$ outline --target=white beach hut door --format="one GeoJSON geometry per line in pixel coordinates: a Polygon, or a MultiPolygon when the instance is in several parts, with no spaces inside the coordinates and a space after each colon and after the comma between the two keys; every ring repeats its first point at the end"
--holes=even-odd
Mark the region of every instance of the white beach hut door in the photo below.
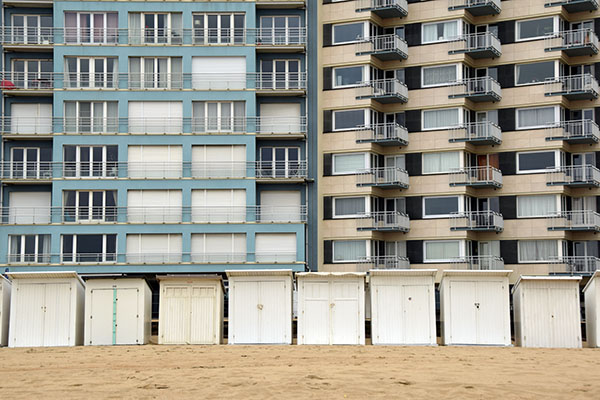
{"type": "Polygon", "coordinates": [[[451,320],[450,335],[450,343],[455,344],[473,344],[477,343],[477,334],[476,325],[477,323],[476,296],[475,292],[476,286],[475,282],[453,281],[449,284],[450,294],[450,316],[451,320]]]}
{"type": "Polygon", "coordinates": [[[503,296],[504,291],[502,282],[476,282],[476,291],[477,297],[476,301],[477,325],[477,344],[502,344],[506,342],[505,333],[505,314],[503,296]]]}
{"type": "Polygon", "coordinates": [[[133,288],[121,288],[116,290],[116,300],[114,305],[116,312],[114,319],[114,327],[115,333],[114,338],[111,338],[111,343],[118,344],[132,344],[139,343],[139,338],[138,334],[140,313],[139,306],[139,289],[133,288]]]}
{"type": "Polygon", "coordinates": [[[163,292],[165,297],[163,302],[165,309],[163,316],[164,320],[164,329],[162,330],[163,338],[163,342],[166,344],[189,343],[189,326],[190,322],[189,303],[189,292],[190,288],[185,286],[167,286],[163,292]]]}
{"type": "Polygon", "coordinates": [[[44,337],[44,346],[64,346],[69,344],[71,323],[71,285],[67,283],[59,284],[46,284],[45,297],[44,337]]]}
{"type": "Polygon", "coordinates": [[[431,334],[430,303],[430,288],[426,285],[407,285],[402,287],[403,295],[401,306],[402,316],[402,343],[409,344],[426,344],[432,342],[431,334]]]}
{"type": "Polygon", "coordinates": [[[524,291],[523,298],[524,315],[532,315],[536,317],[530,319],[532,321],[522,320],[523,328],[526,332],[523,345],[530,347],[551,347],[553,340],[553,324],[551,316],[552,307],[549,303],[548,288],[532,287],[524,291]]]}
{"type": "Polygon", "coordinates": [[[331,301],[332,305],[331,310],[331,344],[359,344],[358,338],[359,334],[359,304],[358,300],[359,296],[359,286],[357,282],[331,282],[331,301]]]}
{"type": "Polygon", "coordinates": [[[580,325],[573,322],[577,319],[568,311],[575,309],[579,310],[578,298],[571,289],[561,288],[552,288],[547,291],[548,297],[547,303],[550,307],[551,322],[552,324],[550,331],[553,333],[552,338],[551,347],[580,347],[579,336],[580,338],[580,325]]]}
{"type": "Polygon", "coordinates": [[[259,307],[257,307],[259,314],[259,337],[260,343],[284,343],[287,339],[287,320],[289,316],[286,312],[285,302],[286,290],[286,282],[274,281],[272,282],[260,282],[259,287],[259,307]]]}
{"type": "Polygon", "coordinates": [[[235,282],[234,287],[235,293],[233,297],[234,304],[233,307],[233,338],[235,343],[259,343],[259,326],[260,322],[259,306],[261,305],[259,299],[259,282],[235,282]]]}
{"type": "Polygon", "coordinates": [[[210,287],[191,286],[191,298],[190,303],[191,313],[190,343],[197,344],[208,344],[216,342],[215,325],[217,322],[215,316],[215,287],[210,287]]]}
{"type": "Polygon", "coordinates": [[[330,336],[330,303],[329,282],[315,282],[308,281],[303,282],[304,304],[303,327],[304,343],[315,344],[329,344],[330,336]]]}
{"type": "Polygon", "coordinates": [[[91,291],[90,302],[91,312],[89,324],[90,324],[90,344],[97,345],[107,345],[112,344],[113,312],[113,289],[93,289],[91,291]]]}
{"type": "Polygon", "coordinates": [[[373,306],[373,309],[376,314],[376,341],[380,344],[398,344],[403,343],[404,339],[403,335],[404,329],[404,317],[398,314],[403,312],[401,307],[402,303],[402,287],[395,285],[377,285],[375,296],[376,302],[373,306]]]}
{"type": "Polygon", "coordinates": [[[20,285],[17,290],[16,297],[19,306],[17,310],[19,316],[16,320],[14,331],[14,345],[17,347],[30,346],[42,346],[44,343],[44,326],[45,314],[44,310],[45,292],[45,288],[43,284],[28,284],[24,285],[20,285]]]}

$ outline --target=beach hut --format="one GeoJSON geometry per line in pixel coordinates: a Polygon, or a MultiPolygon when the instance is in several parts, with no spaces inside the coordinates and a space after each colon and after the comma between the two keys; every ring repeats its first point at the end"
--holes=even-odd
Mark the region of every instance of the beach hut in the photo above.
{"type": "Polygon", "coordinates": [[[516,345],[524,347],[571,348],[582,348],[579,284],[581,277],[577,276],[521,276],[513,288],[513,303],[516,345]]]}
{"type": "Polygon", "coordinates": [[[291,270],[231,270],[226,272],[229,280],[228,339],[228,344],[292,344],[292,293],[293,279],[291,270]]]}
{"type": "Polygon", "coordinates": [[[436,326],[435,280],[437,270],[432,269],[414,270],[370,270],[369,288],[371,300],[371,329],[372,345],[437,345],[436,326]]]}
{"type": "Polygon", "coordinates": [[[8,343],[8,335],[9,323],[10,307],[11,285],[10,281],[2,276],[0,276],[0,346],[6,346],[8,343]]]}
{"type": "Polygon", "coordinates": [[[159,344],[222,344],[223,330],[224,290],[221,275],[168,275],[156,277],[160,283],[159,322],[159,331],[158,340],[159,344]]]}
{"type": "Polygon", "coordinates": [[[583,290],[584,291],[585,309],[586,331],[587,342],[589,347],[600,347],[600,270],[595,272],[583,290]]]}
{"type": "Polygon", "coordinates": [[[365,273],[308,272],[296,274],[298,290],[298,331],[297,340],[298,344],[347,344],[352,345],[365,344],[365,273]]]}
{"type": "Polygon", "coordinates": [[[62,272],[18,272],[6,273],[12,283],[9,335],[9,347],[60,346],[71,346],[83,344],[85,287],[83,282],[75,272],[70,271],[62,272]]]}
{"type": "Polygon", "coordinates": [[[151,329],[152,293],[145,279],[140,278],[90,278],[86,280],[85,301],[85,322],[84,345],[124,345],[145,344],[149,341],[151,329]]]}
{"type": "Polygon", "coordinates": [[[485,345],[506,346],[511,345],[509,299],[509,286],[508,277],[512,271],[508,270],[477,271],[469,270],[445,270],[442,275],[440,286],[440,318],[442,343],[446,345],[485,345]]]}

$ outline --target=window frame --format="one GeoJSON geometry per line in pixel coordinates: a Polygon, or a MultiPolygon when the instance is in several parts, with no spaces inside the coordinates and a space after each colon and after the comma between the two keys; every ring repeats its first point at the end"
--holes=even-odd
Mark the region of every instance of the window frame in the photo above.
{"type": "Polygon", "coordinates": [[[365,21],[356,21],[354,22],[343,23],[337,24],[333,24],[331,32],[331,41],[332,45],[345,45],[355,43],[359,43],[369,38],[369,23],[365,21]],[[357,25],[362,23],[363,27],[363,38],[354,39],[349,41],[340,42],[336,42],[335,37],[335,28],[339,26],[350,25],[357,25]]]}
{"type": "Polygon", "coordinates": [[[560,150],[538,150],[536,151],[530,151],[516,152],[515,156],[516,158],[516,174],[524,174],[541,173],[545,173],[549,171],[554,171],[558,169],[562,164],[562,156],[560,150]],[[542,153],[551,153],[552,151],[555,155],[555,164],[554,168],[539,169],[533,170],[520,170],[520,159],[519,155],[523,154],[542,153]]]}
{"type": "Polygon", "coordinates": [[[560,63],[556,60],[545,60],[547,61],[542,61],[523,63],[519,63],[514,65],[514,85],[518,87],[523,86],[527,86],[544,84],[548,78],[546,78],[543,80],[535,82],[518,83],[518,70],[520,66],[526,65],[530,65],[544,63],[550,63],[550,62],[554,63],[554,74],[553,79],[556,80],[560,77],[560,63]]]}
{"type": "Polygon", "coordinates": [[[552,105],[548,106],[524,107],[515,108],[515,130],[527,130],[548,128],[554,126],[557,122],[561,121],[561,107],[557,105],[552,105]],[[543,109],[546,108],[554,108],[554,120],[551,124],[541,125],[528,126],[524,127],[520,126],[520,122],[519,111],[524,110],[543,109]]]}
{"type": "Polygon", "coordinates": [[[562,200],[560,195],[552,194],[538,194],[534,195],[516,195],[516,213],[517,219],[545,218],[553,215],[552,213],[548,214],[538,215],[528,215],[526,216],[520,215],[519,208],[519,199],[521,198],[530,197],[551,196],[555,198],[555,203],[556,209],[555,213],[560,213],[561,211],[562,200]]]}
{"type": "Polygon", "coordinates": [[[547,264],[553,261],[552,259],[540,260],[523,260],[521,257],[521,252],[520,243],[524,242],[541,241],[551,241],[556,242],[557,247],[557,259],[561,259],[563,255],[563,246],[564,240],[556,239],[531,239],[529,240],[517,240],[517,262],[520,264],[547,264]]]}
{"type": "Polygon", "coordinates": [[[118,245],[117,235],[108,233],[88,234],[60,234],[60,262],[64,264],[77,264],[100,263],[117,263],[118,245]],[[78,261],[79,254],[96,254],[94,253],[77,253],[77,242],[79,236],[90,236],[88,235],[98,236],[102,236],[102,260],[86,261],[78,261]],[[115,253],[107,253],[108,236],[115,236],[115,253]],[[67,253],[64,252],[64,240],[65,236],[72,236],[72,245],[71,252],[67,253]],[[69,261],[65,260],[65,256],[66,256],[72,259],[69,261]]]}
{"type": "Polygon", "coordinates": [[[371,154],[367,152],[357,152],[353,153],[342,153],[332,154],[332,175],[336,176],[337,175],[354,175],[360,172],[357,170],[350,172],[336,172],[336,165],[335,160],[337,157],[344,156],[355,155],[359,154],[363,156],[365,162],[364,165],[365,165],[362,169],[369,169],[370,167],[371,154]]]}
{"type": "Polygon", "coordinates": [[[340,199],[364,199],[364,209],[366,214],[370,208],[370,196],[347,196],[345,197],[341,196],[339,197],[332,197],[332,219],[348,219],[359,218],[365,216],[362,214],[346,214],[338,215],[336,211],[336,201],[340,199]]]}
{"type": "Polygon", "coordinates": [[[443,64],[431,66],[425,66],[421,68],[421,87],[424,88],[442,87],[447,86],[451,86],[456,82],[462,80],[462,75],[463,69],[461,63],[454,63],[452,64],[443,64]],[[426,70],[444,67],[448,67],[453,65],[456,69],[456,81],[444,83],[434,84],[424,84],[424,71],[426,70]]]}
{"type": "Polygon", "coordinates": [[[425,23],[421,24],[421,44],[425,45],[426,44],[430,44],[450,42],[456,38],[439,40],[430,41],[426,41],[424,36],[424,29],[426,26],[444,24],[450,22],[455,22],[457,25],[457,37],[463,36],[463,25],[464,21],[461,19],[451,19],[447,20],[425,23]]]}
{"type": "Polygon", "coordinates": [[[423,240],[423,263],[447,263],[454,262],[458,259],[458,260],[466,258],[466,244],[465,240],[455,239],[456,240],[449,239],[447,240],[423,240]],[[455,241],[459,246],[459,254],[458,258],[449,259],[427,259],[427,243],[450,243],[455,241]]]}
{"type": "Polygon", "coordinates": [[[465,108],[461,107],[449,107],[445,108],[440,108],[424,110],[421,110],[421,131],[430,131],[445,130],[459,126],[464,123],[464,116],[465,108]],[[458,114],[458,124],[455,126],[445,126],[430,128],[425,128],[425,113],[429,112],[438,111],[442,110],[457,110],[458,114]]]}
{"type": "Polygon", "coordinates": [[[422,199],[422,219],[434,219],[449,218],[452,214],[432,214],[430,215],[426,214],[426,208],[425,204],[427,199],[442,199],[457,198],[458,200],[457,208],[457,212],[462,212],[465,208],[465,199],[463,195],[448,195],[444,196],[424,196],[422,199]]]}
{"type": "Polygon", "coordinates": [[[459,150],[454,150],[456,151],[444,151],[434,152],[422,153],[421,158],[421,169],[422,175],[432,175],[447,174],[451,172],[449,171],[424,172],[425,170],[425,155],[429,154],[448,153],[458,153],[459,155],[459,164],[458,168],[462,168],[464,165],[464,152],[459,150]]]}
{"type": "Polygon", "coordinates": [[[370,241],[371,240],[363,239],[353,240],[332,240],[332,256],[331,260],[333,264],[338,264],[357,263],[363,260],[335,260],[335,248],[336,242],[363,242],[365,247],[365,255],[367,259],[370,257],[371,250],[370,241]]]}
{"type": "Polygon", "coordinates": [[[544,16],[544,17],[525,19],[515,21],[515,42],[520,42],[536,40],[544,39],[546,35],[533,37],[523,38],[519,38],[520,34],[520,27],[523,22],[527,22],[546,19],[553,19],[553,33],[560,31],[560,21],[558,16],[544,16]]]}
{"type": "Polygon", "coordinates": [[[332,111],[332,131],[335,132],[351,131],[362,130],[366,127],[370,126],[370,109],[365,108],[363,109],[356,109],[338,110],[332,111]],[[357,126],[353,128],[336,128],[336,113],[350,112],[348,111],[363,111],[364,115],[364,121],[365,123],[361,126],[357,126]]]}
{"type": "Polygon", "coordinates": [[[366,82],[369,81],[369,70],[368,65],[354,65],[350,66],[344,66],[336,67],[332,68],[331,75],[332,83],[331,87],[334,89],[339,89],[359,87],[361,86],[362,82],[366,82]],[[362,68],[362,74],[361,82],[345,85],[336,85],[336,71],[342,69],[348,69],[351,68],[362,68]]]}

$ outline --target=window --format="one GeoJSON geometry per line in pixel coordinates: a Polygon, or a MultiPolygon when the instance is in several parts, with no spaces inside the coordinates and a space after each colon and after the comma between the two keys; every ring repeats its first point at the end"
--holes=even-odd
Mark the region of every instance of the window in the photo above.
{"type": "Polygon", "coordinates": [[[77,57],[65,57],[65,87],[70,88],[117,88],[117,77],[118,70],[116,57],[95,57],[91,58],[77,57]]]}
{"type": "Polygon", "coordinates": [[[523,108],[516,110],[517,114],[517,129],[530,129],[550,127],[552,126],[560,120],[560,107],[551,106],[549,107],[523,108]]]}
{"type": "Polygon", "coordinates": [[[52,164],[51,162],[52,156],[50,148],[29,147],[12,147],[10,157],[10,178],[17,179],[36,179],[52,177],[52,164]]]}
{"type": "Polygon", "coordinates": [[[113,222],[117,220],[116,198],[117,194],[116,190],[98,191],[83,191],[65,190],[63,193],[63,220],[66,222],[113,222]]]}
{"type": "Polygon", "coordinates": [[[148,178],[152,179],[161,178],[181,178],[183,175],[183,170],[182,155],[183,149],[181,145],[128,145],[127,172],[129,178],[148,178]]]}
{"type": "Polygon", "coordinates": [[[191,234],[191,256],[192,262],[200,263],[221,262],[246,262],[246,234],[242,233],[201,233],[201,234],[191,234]]]}
{"type": "Polygon", "coordinates": [[[180,101],[129,101],[128,106],[129,133],[164,134],[182,133],[183,129],[183,103],[180,101]]]}
{"type": "Polygon", "coordinates": [[[176,263],[181,262],[182,254],[182,234],[128,234],[126,238],[127,254],[127,263],[151,262],[156,263],[176,263]]]}
{"type": "Polygon", "coordinates": [[[446,173],[450,172],[453,169],[460,168],[460,152],[441,152],[437,153],[422,153],[423,165],[423,174],[446,173]]]}
{"type": "Polygon", "coordinates": [[[333,88],[351,87],[359,85],[364,81],[369,80],[365,76],[365,71],[369,70],[363,66],[356,66],[352,67],[342,67],[333,69],[333,88]]]}
{"type": "Polygon", "coordinates": [[[182,57],[129,57],[129,89],[153,89],[166,88],[179,89],[183,88],[182,65],[182,57]]]}
{"type": "Polygon", "coordinates": [[[66,133],[99,133],[118,132],[117,101],[103,102],[77,101],[64,101],[64,108],[65,117],[64,128],[66,133]]]}
{"type": "Polygon", "coordinates": [[[368,24],[361,22],[360,23],[356,23],[337,25],[333,25],[333,44],[343,44],[352,43],[360,41],[367,36],[367,30],[368,24]]]}
{"type": "Polygon", "coordinates": [[[521,21],[517,21],[516,26],[516,41],[522,40],[537,39],[542,38],[546,35],[555,31],[555,21],[557,24],[558,20],[553,17],[531,20],[521,21]]]}
{"type": "Polygon", "coordinates": [[[246,129],[245,118],[245,101],[221,102],[210,102],[198,101],[192,103],[193,109],[193,132],[242,132],[246,129]]]}
{"type": "Polygon", "coordinates": [[[424,263],[433,262],[451,262],[464,257],[464,246],[462,241],[456,240],[451,240],[447,241],[425,241],[423,245],[424,247],[424,263]]]}
{"type": "Polygon", "coordinates": [[[556,63],[553,61],[548,61],[546,62],[542,62],[516,65],[516,72],[515,76],[516,80],[516,85],[522,85],[536,83],[543,83],[546,79],[555,77],[555,67],[556,63]]]}
{"type": "Polygon", "coordinates": [[[260,20],[260,26],[259,39],[261,44],[278,45],[290,45],[302,43],[303,38],[302,29],[300,26],[300,16],[263,16],[260,20]]]}
{"type": "Polygon", "coordinates": [[[64,18],[65,30],[65,42],[68,43],[117,43],[118,33],[118,13],[107,13],[97,12],[93,13],[85,12],[65,12],[64,18]]]}
{"type": "Polygon", "coordinates": [[[127,221],[135,223],[176,223],[182,221],[182,190],[127,190],[127,221]]]}
{"type": "Polygon", "coordinates": [[[82,235],[62,235],[62,262],[116,262],[116,234],[105,234],[93,235],[86,234],[82,235]]]}
{"type": "Polygon", "coordinates": [[[260,79],[257,85],[259,89],[273,89],[277,90],[284,89],[297,89],[301,87],[300,82],[300,60],[286,60],[278,59],[270,60],[261,60],[260,67],[260,79]]]}
{"type": "Polygon", "coordinates": [[[193,14],[193,36],[194,44],[229,44],[231,43],[240,44],[244,43],[245,14],[217,13],[211,14],[193,14]]]}
{"type": "Polygon", "coordinates": [[[453,108],[451,109],[428,110],[422,111],[423,130],[428,130],[445,129],[458,126],[460,123],[460,108],[453,108]]]}
{"type": "Polygon", "coordinates": [[[9,31],[10,33],[6,35],[5,40],[15,43],[32,44],[48,44],[52,43],[53,31],[53,19],[52,15],[38,15],[28,14],[26,15],[12,14],[12,27],[9,31]]]}
{"type": "Polygon", "coordinates": [[[255,252],[256,262],[262,263],[263,262],[269,263],[276,262],[297,262],[297,238],[295,233],[256,233],[255,238],[255,252]]]}
{"type": "Polygon", "coordinates": [[[459,30],[461,26],[458,19],[457,20],[449,21],[433,23],[423,24],[422,27],[422,44],[429,43],[442,42],[451,40],[459,36],[460,34],[459,30]]]}
{"type": "Polygon", "coordinates": [[[527,263],[538,262],[545,262],[555,260],[558,258],[558,241],[554,240],[527,240],[525,241],[518,241],[518,258],[519,262],[527,263]]]}
{"type": "Polygon", "coordinates": [[[359,109],[361,110],[334,111],[333,114],[333,131],[351,130],[360,129],[364,128],[367,124],[367,118],[369,114],[367,110],[359,109]]]}
{"type": "Polygon", "coordinates": [[[367,241],[363,240],[352,240],[348,241],[333,241],[333,263],[354,262],[359,262],[365,260],[367,256],[367,241]]]}
{"type": "Polygon", "coordinates": [[[183,35],[182,26],[182,13],[129,13],[129,43],[132,44],[181,44],[183,35]]]}
{"type": "Polygon", "coordinates": [[[368,162],[368,154],[364,153],[356,153],[352,154],[334,154],[332,158],[333,158],[333,174],[354,174],[369,167],[368,162]]]}
{"type": "Polygon", "coordinates": [[[352,218],[359,217],[365,214],[367,209],[368,197],[342,197],[338,198],[333,198],[333,218],[352,218]]]}
{"type": "Polygon", "coordinates": [[[104,146],[87,146],[65,145],[63,149],[63,157],[64,165],[63,176],[66,177],[86,178],[95,177],[118,177],[118,146],[114,145],[104,146]]]}
{"type": "Polygon", "coordinates": [[[262,147],[260,150],[260,167],[257,171],[257,176],[264,178],[291,178],[298,177],[303,175],[303,169],[300,168],[300,148],[296,147],[262,147]]]}
{"type": "Polygon", "coordinates": [[[517,217],[521,218],[542,217],[546,217],[557,213],[557,202],[559,198],[555,195],[533,195],[531,196],[517,196],[517,217]]]}
{"type": "Polygon", "coordinates": [[[517,153],[517,173],[536,173],[547,172],[548,168],[552,168],[561,165],[559,158],[561,154],[557,151],[543,151],[541,152],[529,152],[517,153]]]}
{"type": "Polygon", "coordinates": [[[46,263],[50,262],[50,235],[9,235],[9,248],[8,263],[46,263]]]}
{"type": "Polygon", "coordinates": [[[450,65],[447,65],[431,67],[422,67],[422,86],[425,87],[441,86],[450,84],[459,80],[459,74],[461,69],[459,64],[454,64],[450,65]]]}
{"type": "Polygon", "coordinates": [[[459,211],[459,206],[460,200],[459,196],[446,196],[442,197],[423,197],[423,218],[438,218],[449,217],[451,213],[459,211]]]}
{"type": "Polygon", "coordinates": [[[13,59],[12,62],[11,81],[17,88],[32,89],[53,89],[53,84],[52,74],[53,72],[53,60],[31,60],[13,59]]]}
{"type": "MultiPolygon", "coordinates": [[[[196,223],[227,222],[246,222],[246,206],[247,202],[245,189],[194,189],[191,196],[192,214],[192,222],[196,223]]],[[[179,205],[181,205],[181,197],[179,197],[179,205]]]]}

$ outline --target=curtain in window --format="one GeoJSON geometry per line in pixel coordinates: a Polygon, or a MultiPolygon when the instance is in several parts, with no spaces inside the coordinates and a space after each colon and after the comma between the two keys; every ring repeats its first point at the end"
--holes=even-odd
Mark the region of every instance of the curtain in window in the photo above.
{"type": "Polygon", "coordinates": [[[457,69],[455,65],[450,65],[452,66],[447,66],[423,69],[423,85],[433,85],[444,84],[454,82],[457,80],[457,76],[456,71],[457,69]]]}
{"type": "Polygon", "coordinates": [[[451,22],[447,22],[443,24],[443,39],[447,40],[450,39],[454,38],[458,36],[458,25],[457,21],[453,21],[451,22]]]}
{"type": "Polygon", "coordinates": [[[452,169],[460,167],[460,152],[444,152],[440,153],[423,153],[423,173],[439,173],[448,172],[452,169]]]}
{"type": "Polygon", "coordinates": [[[424,111],[423,116],[424,121],[423,122],[424,129],[436,129],[447,128],[459,125],[459,109],[444,109],[442,110],[438,110],[424,111]]]}
{"type": "Polygon", "coordinates": [[[343,261],[359,261],[366,258],[366,241],[334,241],[334,252],[333,257],[334,261],[338,262],[343,261]]]}
{"type": "Polygon", "coordinates": [[[234,104],[234,132],[244,132],[246,124],[245,117],[245,103],[242,101],[235,101],[234,104]]]}
{"type": "Polygon", "coordinates": [[[527,127],[552,126],[555,122],[555,111],[554,107],[543,107],[545,108],[522,109],[518,111],[519,115],[518,122],[520,128],[527,127]]]}
{"type": "Polygon", "coordinates": [[[520,261],[549,261],[558,257],[558,248],[556,240],[534,240],[530,241],[518,241],[519,251],[519,255],[520,261]]]}
{"type": "Polygon", "coordinates": [[[10,236],[10,251],[9,249],[10,254],[9,261],[12,262],[19,262],[20,260],[21,246],[21,237],[20,235],[16,235],[14,236],[10,236]]]}
{"type": "Polygon", "coordinates": [[[460,257],[460,241],[451,241],[447,242],[425,242],[425,255],[426,259],[431,261],[436,260],[447,260],[456,259],[460,257]]]}
{"type": "Polygon", "coordinates": [[[50,261],[50,235],[39,235],[38,240],[38,262],[46,263],[50,261]]]}
{"type": "Polygon", "coordinates": [[[129,44],[141,44],[142,42],[141,13],[129,13],[129,44]]]}
{"type": "Polygon", "coordinates": [[[351,173],[365,168],[365,155],[361,153],[360,154],[342,155],[334,156],[334,171],[338,173],[351,173]]]}
{"type": "Polygon", "coordinates": [[[78,62],[77,58],[71,57],[66,58],[65,65],[65,77],[67,81],[66,83],[66,87],[75,88],[78,86],[77,75],[77,62],[78,62]]]}
{"type": "Polygon", "coordinates": [[[65,25],[65,43],[77,43],[77,13],[71,12],[66,12],[64,21],[65,25]]]}
{"type": "Polygon", "coordinates": [[[365,198],[359,197],[361,198],[341,198],[335,199],[335,213],[337,216],[362,214],[365,213],[365,198]]]}
{"type": "Polygon", "coordinates": [[[518,217],[531,217],[548,216],[557,212],[556,203],[556,195],[538,195],[536,196],[517,196],[517,209],[518,217]]]}
{"type": "Polygon", "coordinates": [[[437,41],[438,37],[437,36],[437,24],[433,24],[431,25],[423,25],[422,30],[423,28],[423,41],[426,42],[432,42],[437,41]]]}

